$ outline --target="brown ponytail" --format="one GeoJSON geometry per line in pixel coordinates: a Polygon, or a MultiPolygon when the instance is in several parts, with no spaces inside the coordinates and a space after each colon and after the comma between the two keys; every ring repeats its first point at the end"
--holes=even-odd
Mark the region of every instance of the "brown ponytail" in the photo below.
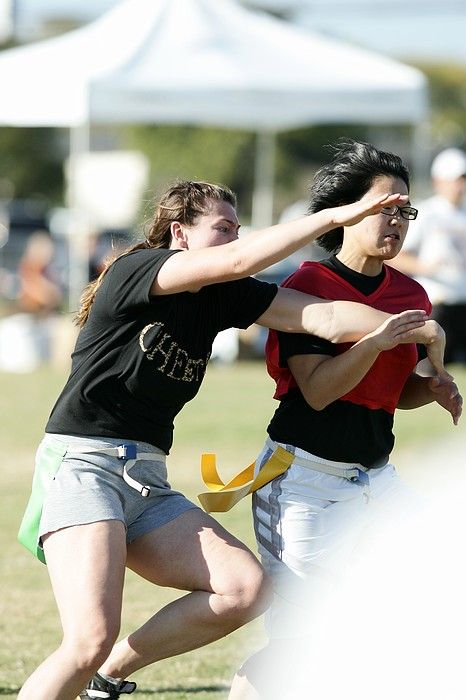
{"type": "Polygon", "coordinates": [[[85,288],[80,299],[80,307],[75,319],[76,326],[82,327],[88,318],[93,301],[106,273],[113,262],[120,257],[138,249],[159,248],[169,248],[171,244],[171,223],[177,221],[188,226],[193,225],[198,217],[208,213],[211,200],[226,201],[236,208],[236,198],[233,192],[227,187],[204,182],[188,181],[180,181],[171,186],[161,197],[155,208],[155,213],[146,235],[145,240],[127,249],[121,254],[109,259],[99,277],[88,284],[85,288]]]}

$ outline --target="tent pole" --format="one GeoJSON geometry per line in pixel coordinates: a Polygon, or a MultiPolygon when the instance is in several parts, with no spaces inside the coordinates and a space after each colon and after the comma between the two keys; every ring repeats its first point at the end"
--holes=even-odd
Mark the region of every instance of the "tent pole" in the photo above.
{"type": "Polygon", "coordinates": [[[274,184],[275,150],[276,150],[276,135],[274,131],[269,130],[257,132],[256,139],[255,176],[252,206],[251,226],[254,229],[270,226],[273,222],[274,184]]]}
{"type": "Polygon", "coordinates": [[[430,122],[425,120],[414,125],[412,135],[412,172],[415,185],[415,193],[417,199],[422,199],[426,197],[430,188],[429,168],[431,157],[431,137],[430,122]]]}
{"type": "Polygon", "coordinates": [[[79,205],[77,187],[77,169],[80,156],[90,151],[90,125],[88,120],[80,124],[70,128],[69,137],[69,156],[67,170],[67,205],[70,210],[69,243],[68,298],[69,310],[75,312],[79,307],[80,296],[88,280],[89,250],[89,243],[90,225],[84,211],[80,210],[79,205]]]}

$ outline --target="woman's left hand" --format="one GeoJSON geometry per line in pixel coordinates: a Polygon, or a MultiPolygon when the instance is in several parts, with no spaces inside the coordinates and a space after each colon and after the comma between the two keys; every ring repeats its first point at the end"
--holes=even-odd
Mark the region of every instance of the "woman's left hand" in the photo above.
{"type": "Polygon", "coordinates": [[[457,425],[462,412],[463,399],[456,384],[451,376],[446,373],[442,376],[436,375],[429,380],[429,387],[434,396],[434,400],[441,406],[451,414],[454,425],[457,425]]]}

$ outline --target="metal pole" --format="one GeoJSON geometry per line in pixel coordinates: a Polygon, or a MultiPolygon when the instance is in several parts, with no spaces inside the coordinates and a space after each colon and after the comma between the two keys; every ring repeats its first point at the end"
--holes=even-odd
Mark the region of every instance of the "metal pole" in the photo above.
{"type": "Polygon", "coordinates": [[[253,194],[251,224],[253,229],[263,228],[269,226],[273,223],[274,185],[275,154],[276,148],[276,134],[272,131],[262,131],[257,133],[256,145],[255,177],[253,194]]]}
{"type": "Polygon", "coordinates": [[[422,199],[426,197],[430,191],[430,180],[429,171],[432,154],[432,149],[431,126],[430,121],[426,120],[417,124],[413,127],[412,142],[412,172],[416,199],[422,199]]]}
{"type": "Polygon", "coordinates": [[[70,128],[70,137],[68,171],[67,205],[70,210],[70,229],[68,233],[69,252],[68,289],[68,296],[69,310],[75,312],[78,308],[81,294],[88,281],[89,249],[89,242],[90,228],[88,218],[85,212],[79,209],[77,187],[77,169],[79,157],[90,151],[90,126],[88,120],[80,125],[70,128]]]}

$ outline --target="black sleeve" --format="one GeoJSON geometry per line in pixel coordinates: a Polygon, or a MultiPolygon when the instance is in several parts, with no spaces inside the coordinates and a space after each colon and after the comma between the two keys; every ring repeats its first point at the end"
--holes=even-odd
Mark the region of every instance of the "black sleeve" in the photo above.
{"type": "Polygon", "coordinates": [[[337,356],[336,346],[329,341],[314,335],[301,333],[294,333],[278,332],[279,352],[280,367],[286,367],[288,364],[288,359],[293,356],[298,355],[314,354],[334,356],[337,356]]]}
{"type": "Polygon", "coordinates": [[[151,286],[164,262],[172,255],[179,251],[166,249],[144,249],[134,251],[118,258],[111,266],[102,285],[109,314],[114,317],[119,317],[123,316],[134,308],[149,304],[151,300],[150,293],[151,286]]]}
{"type": "Polygon", "coordinates": [[[277,285],[258,280],[251,277],[210,286],[209,293],[216,294],[216,306],[221,313],[220,326],[224,329],[231,327],[245,329],[257,320],[269,307],[276,295],[278,290],[277,285]]]}

